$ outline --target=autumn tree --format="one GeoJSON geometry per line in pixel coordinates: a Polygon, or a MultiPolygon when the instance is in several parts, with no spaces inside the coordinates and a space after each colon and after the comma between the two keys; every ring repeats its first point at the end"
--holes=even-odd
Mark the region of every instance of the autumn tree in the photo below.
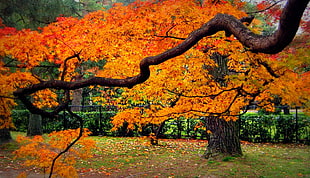
{"type": "MultiPolygon", "coordinates": [[[[292,82],[296,81],[299,77],[292,78],[284,65],[279,61],[278,63],[272,62],[274,56],[270,59],[268,55],[250,53],[235,38],[227,37],[225,33],[218,33],[209,38],[203,39],[193,48],[189,50],[184,54],[162,64],[155,66],[149,80],[124,92],[119,100],[122,111],[113,118],[114,130],[125,127],[129,129],[138,129],[142,132],[141,128],[150,124],[158,129],[153,131],[158,135],[165,122],[174,118],[199,118],[204,117],[206,121],[207,132],[211,134],[211,139],[205,156],[209,156],[218,152],[234,155],[241,155],[241,149],[238,137],[238,130],[235,122],[240,114],[246,112],[246,106],[254,101],[267,110],[273,110],[272,98],[277,94],[284,94],[290,92],[281,90],[279,86],[294,89],[292,82]]],[[[154,34],[154,38],[148,45],[166,48],[164,43],[171,44],[184,40],[183,36],[188,33],[188,21],[199,23],[195,15],[206,18],[214,16],[210,10],[199,11],[201,7],[196,4],[187,4],[183,11],[178,11],[185,2],[175,3],[172,4],[162,4],[161,8],[166,10],[165,14],[177,14],[184,19],[170,21],[166,18],[155,29],[165,28],[154,34]]],[[[250,24],[249,29],[259,32],[262,22],[251,18],[244,18],[240,21],[250,24]]],[[[226,6],[230,13],[240,13],[239,9],[232,7],[227,7],[227,4],[205,4],[206,8],[210,9],[226,6]]],[[[289,101],[296,100],[301,101],[299,97],[308,98],[306,93],[298,91],[289,101]]],[[[115,69],[120,62],[116,60],[107,64],[105,68],[115,69]]],[[[161,15],[149,13],[149,16],[143,15],[147,19],[161,19],[161,15]]],[[[157,6],[152,6],[152,12],[158,12],[157,6]]],[[[153,51],[142,51],[150,56],[153,51]]],[[[107,75],[111,72],[107,70],[100,75],[107,75]]],[[[197,28],[193,22],[193,28],[197,28]]]]}
{"type": "MultiPolygon", "coordinates": [[[[3,57],[1,63],[1,78],[5,79],[1,86],[3,111],[6,116],[3,120],[9,124],[10,108],[13,104],[13,99],[17,98],[33,113],[48,117],[56,117],[59,112],[68,108],[71,98],[72,90],[96,85],[114,87],[124,87],[131,88],[148,80],[156,84],[160,79],[152,79],[160,76],[168,92],[164,93],[166,101],[162,98],[163,90],[148,97],[152,102],[172,102],[178,96],[182,96],[175,108],[159,108],[153,118],[165,117],[187,113],[187,117],[198,115],[217,117],[221,116],[225,121],[233,121],[245,104],[252,100],[266,97],[261,92],[257,92],[257,88],[266,87],[278,76],[272,65],[277,65],[266,62],[264,55],[259,53],[275,54],[283,50],[293,39],[298,29],[300,19],[309,1],[305,0],[289,0],[283,10],[278,29],[272,35],[266,36],[253,33],[254,27],[244,25],[246,14],[225,1],[217,1],[213,3],[207,1],[203,4],[193,1],[153,1],[137,2],[126,7],[117,4],[107,12],[99,11],[86,15],[83,19],[59,17],[56,21],[38,31],[24,30],[2,34],[0,41],[0,53],[3,57]],[[98,61],[104,58],[107,62],[102,71],[97,71],[96,67],[88,70],[94,72],[97,76],[79,81],[72,80],[78,75],[77,69],[87,61],[98,61]],[[223,78],[215,76],[211,71],[219,70],[216,60],[212,60],[212,55],[218,55],[225,60],[229,56],[227,63],[227,68],[236,73],[224,77],[225,83],[221,85],[212,81],[223,78]],[[44,63],[50,65],[57,70],[56,76],[43,78],[32,71],[44,63]],[[6,65],[13,62],[20,68],[12,72],[6,65]],[[204,103],[215,102],[221,105],[216,106],[204,103]],[[170,76],[168,82],[164,76],[170,76]],[[231,52],[227,47],[236,50],[231,52]],[[257,82],[253,87],[252,82],[257,82]]],[[[231,143],[227,140],[219,140],[215,138],[210,152],[226,152],[230,154],[240,154],[240,143],[234,137],[231,143]],[[228,144],[232,146],[233,152],[218,149],[218,146],[228,144]]],[[[126,116],[133,118],[139,115],[140,111],[129,110],[126,116]]],[[[153,84],[153,88],[145,86],[149,90],[155,89],[153,84]]],[[[243,5],[243,3],[236,1],[235,4],[243,5]]],[[[215,123],[221,119],[214,119],[215,123]]]]}

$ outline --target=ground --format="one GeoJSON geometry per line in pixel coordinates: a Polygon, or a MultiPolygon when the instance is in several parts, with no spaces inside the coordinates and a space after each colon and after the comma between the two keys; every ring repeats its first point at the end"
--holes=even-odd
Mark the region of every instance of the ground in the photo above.
{"type": "MultiPolygon", "coordinates": [[[[93,157],[88,160],[80,160],[76,166],[79,172],[79,176],[88,178],[107,177],[169,177],[211,177],[209,178],[233,177],[310,177],[310,170],[308,164],[310,161],[310,146],[298,144],[283,144],[255,143],[242,142],[242,147],[244,154],[242,157],[227,157],[221,160],[205,160],[199,156],[204,152],[207,142],[204,140],[191,140],[187,139],[171,140],[159,140],[159,146],[145,145],[145,140],[138,138],[97,137],[90,137],[96,140],[98,147],[93,154],[93,157]]],[[[0,178],[10,178],[18,176],[22,172],[26,172],[29,178],[49,177],[40,173],[40,169],[23,167],[20,160],[12,160],[13,156],[12,151],[16,149],[16,144],[11,143],[5,146],[0,146],[0,178]]]]}

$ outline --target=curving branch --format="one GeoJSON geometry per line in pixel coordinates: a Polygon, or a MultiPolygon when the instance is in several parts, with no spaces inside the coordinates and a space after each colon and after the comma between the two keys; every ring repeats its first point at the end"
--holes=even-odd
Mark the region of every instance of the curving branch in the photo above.
{"type": "Polygon", "coordinates": [[[150,76],[150,71],[149,67],[152,65],[157,65],[182,54],[199,42],[203,38],[212,35],[220,31],[224,31],[227,33],[232,34],[246,47],[253,52],[258,52],[272,54],[282,51],[293,39],[298,29],[300,20],[306,7],[310,0],[288,0],[282,12],[278,29],[273,35],[266,36],[255,34],[248,29],[241,21],[230,15],[226,14],[218,14],[212,19],[200,28],[194,31],[181,43],[177,46],[155,56],[145,57],[140,63],[140,73],[136,76],[123,79],[118,79],[95,77],[87,80],[76,82],[69,82],[58,80],[54,80],[43,82],[29,86],[29,87],[17,89],[13,94],[22,101],[31,112],[47,116],[53,116],[61,110],[59,109],[52,112],[47,112],[36,107],[30,102],[27,96],[40,90],[50,88],[57,89],[72,90],[93,85],[109,86],[126,87],[130,88],[138,84],[145,82],[150,76]]]}
{"type": "Polygon", "coordinates": [[[80,131],[79,129],[79,134],[77,138],[76,138],[62,151],[52,160],[52,162],[50,170],[49,178],[51,178],[53,174],[54,169],[57,159],[62,155],[69,151],[69,150],[75,143],[79,141],[79,140],[83,135],[83,118],[76,114],[72,112],[69,108],[68,106],[67,108],[66,108],[70,115],[72,115],[72,116],[77,118],[79,122],[80,128],[79,126],[80,131]]]}
{"type": "Polygon", "coordinates": [[[237,91],[241,90],[243,88],[242,84],[241,86],[235,87],[228,89],[224,89],[219,92],[215,94],[205,95],[183,95],[185,94],[175,92],[167,89],[168,92],[175,94],[175,95],[184,97],[189,98],[202,98],[207,97],[213,99],[222,94],[225,92],[231,91],[235,91],[233,90],[237,91]]]}

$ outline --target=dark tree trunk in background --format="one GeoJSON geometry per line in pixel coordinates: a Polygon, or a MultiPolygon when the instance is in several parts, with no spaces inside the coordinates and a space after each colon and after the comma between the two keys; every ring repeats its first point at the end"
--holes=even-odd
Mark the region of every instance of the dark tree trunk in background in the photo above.
{"type": "Polygon", "coordinates": [[[283,109],[284,114],[286,115],[290,115],[290,110],[289,106],[284,106],[283,109]]]}
{"type": "Polygon", "coordinates": [[[8,128],[3,128],[1,129],[0,130],[0,145],[11,141],[12,139],[11,134],[10,136],[10,132],[8,128]]]}
{"type": "Polygon", "coordinates": [[[81,107],[78,107],[82,105],[82,103],[83,95],[82,97],[83,89],[81,88],[79,89],[77,89],[73,91],[73,98],[72,103],[73,107],[71,108],[71,112],[72,111],[76,112],[81,111],[81,107]]]}
{"type": "Polygon", "coordinates": [[[41,115],[35,114],[30,114],[28,128],[27,132],[27,136],[43,135],[41,134],[43,134],[42,125],[42,119],[41,115]]]}
{"type": "Polygon", "coordinates": [[[225,156],[241,156],[242,154],[241,146],[239,138],[239,130],[238,123],[233,121],[226,121],[217,117],[211,116],[210,117],[206,117],[206,128],[212,132],[210,135],[210,140],[209,138],[208,143],[205,154],[203,156],[206,158],[215,157],[220,155],[225,156]]]}
{"type": "MultiPolygon", "coordinates": [[[[0,131],[0,145],[11,141],[12,139],[9,128],[1,128],[0,131]]],[[[0,120],[4,120],[5,122],[5,119],[3,115],[0,115],[0,120]]]]}
{"type": "MultiPolygon", "coordinates": [[[[78,107],[82,105],[83,95],[82,96],[83,92],[83,88],[80,88],[73,91],[73,97],[72,102],[73,108],[72,106],[71,111],[77,112],[81,111],[81,107],[78,107]]],[[[83,79],[83,75],[78,75],[74,78],[76,82],[77,80],[77,82],[82,80],[83,79]]],[[[82,67],[78,67],[80,68],[82,67]]],[[[81,70],[83,69],[79,69],[81,70]]]]}

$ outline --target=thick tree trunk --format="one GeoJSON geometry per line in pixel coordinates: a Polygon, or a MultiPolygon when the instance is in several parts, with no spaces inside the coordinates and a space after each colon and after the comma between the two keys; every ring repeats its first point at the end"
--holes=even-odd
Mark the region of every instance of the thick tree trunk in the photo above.
{"type": "Polygon", "coordinates": [[[226,121],[217,117],[207,117],[206,120],[206,126],[207,130],[211,131],[210,138],[208,142],[208,143],[205,154],[203,156],[206,158],[215,157],[220,155],[225,156],[241,156],[242,154],[241,146],[239,138],[239,134],[238,123],[233,121],[226,121]]]}
{"type": "Polygon", "coordinates": [[[41,115],[35,114],[30,114],[28,128],[27,132],[27,136],[43,135],[41,134],[43,134],[42,125],[42,119],[41,115]]]}
{"type": "Polygon", "coordinates": [[[10,132],[8,128],[3,128],[1,129],[0,130],[0,145],[11,141],[12,139],[11,134],[10,136],[10,132]]]}

